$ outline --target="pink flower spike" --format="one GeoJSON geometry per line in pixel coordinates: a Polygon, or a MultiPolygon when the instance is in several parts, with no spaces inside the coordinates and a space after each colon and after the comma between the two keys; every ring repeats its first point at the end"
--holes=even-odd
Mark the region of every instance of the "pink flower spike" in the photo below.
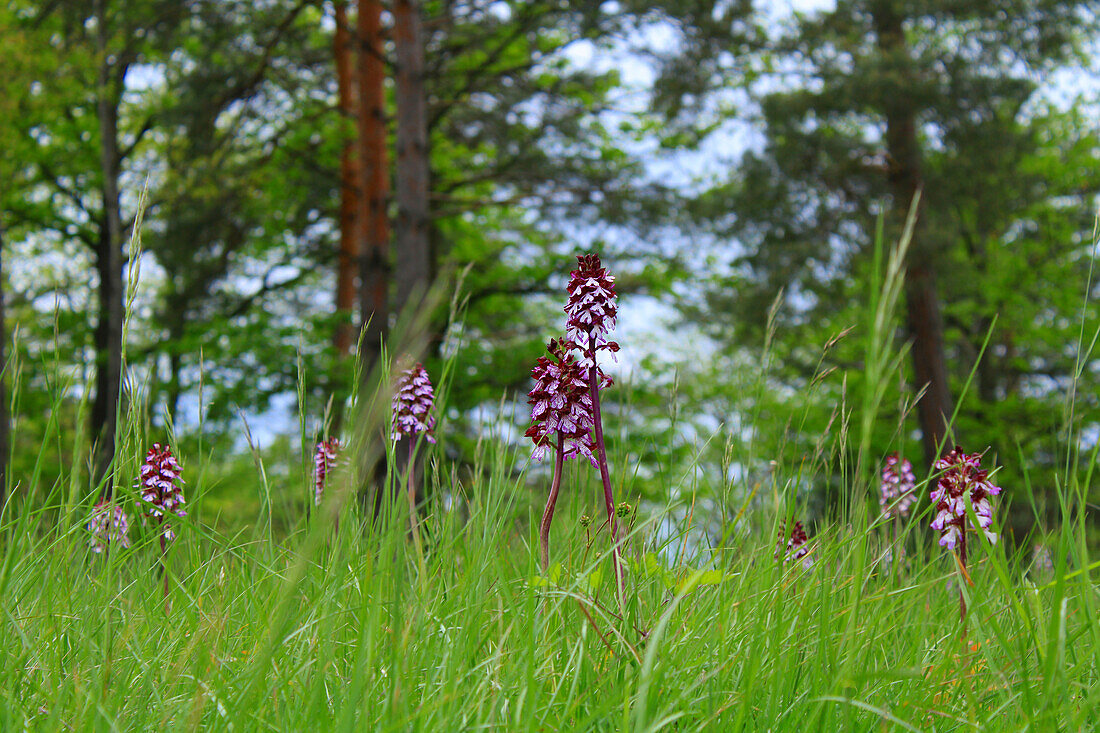
{"type": "Polygon", "coordinates": [[[342,446],[339,440],[334,437],[317,443],[314,458],[315,505],[320,506],[328,474],[336,462],[338,453],[342,446]]]}
{"type": "Polygon", "coordinates": [[[176,536],[167,520],[170,515],[182,517],[187,515],[182,506],[185,502],[180,485],[183,482],[181,476],[182,469],[169,448],[156,443],[148,452],[140,471],[139,478],[134,487],[140,490],[145,513],[160,524],[163,538],[171,542],[176,536]]]}
{"type": "Polygon", "coordinates": [[[578,349],[582,353],[581,363],[586,369],[594,366],[597,352],[603,350],[611,352],[612,356],[620,349],[616,342],[607,340],[607,336],[615,329],[617,315],[617,296],[614,283],[615,278],[602,266],[599,256],[595,254],[578,256],[578,268],[571,273],[568,285],[568,300],[564,310],[567,316],[566,335],[569,345],[578,349]]]}
{"type": "Polygon", "coordinates": [[[916,500],[915,485],[916,481],[911,462],[899,457],[896,452],[887,458],[881,473],[880,499],[880,505],[883,517],[906,517],[916,500]]]}
{"type": "Polygon", "coordinates": [[[93,552],[102,553],[108,550],[111,545],[121,546],[128,549],[131,545],[128,535],[129,522],[126,514],[121,507],[106,499],[101,499],[94,507],[87,528],[91,535],[89,542],[93,552]]]}
{"type": "Polygon", "coordinates": [[[802,559],[802,567],[807,570],[813,566],[813,557],[809,556],[808,537],[800,521],[795,521],[788,537],[784,526],[780,526],[779,538],[775,554],[775,559],[781,559],[784,563],[795,560],[802,559]]]}
{"type": "Polygon", "coordinates": [[[428,375],[422,364],[418,363],[400,374],[392,403],[392,435],[395,442],[404,437],[414,437],[422,433],[431,444],[436,442],[433,436],[435,418],[429,415],[434,403],[434,390],[428,375]]]}
{"type": "Polygon", "coordinates": [[[533,460],[541,460],[552,442],[555,432],[565,444],[564,459],[583,455],[596,467],[594,453],[595,447],[591,433],[593,427],[592,402],[590,391],[582,369],[573,356],[567,353],[565,343],[552,339],[548,346],[550,357],[542,356],[532,370],[535,386],[529,393],[528,403],[532,406],[532,424],[525,434],[535,445],[533,460]]]}
{"type": "Polygon", "coordinates": [[[935,514],[930,527],[943,533],[939,544],[953,550],[968,529],[982,530],[991,542],[996,542],[998,536],[989,529],[993,523],[993,507],[989,497],[998,495],[1003,490],[988,480],[988,471],[981,469],[981,454],[965,454],[960,447],[956,447],[936,462],[935,467],[941,474],[930,496],[935,508],[935,514]],[[978,521],[978,527],[970,527],[967,519],[965,496],[968,492],[978,521]]]}

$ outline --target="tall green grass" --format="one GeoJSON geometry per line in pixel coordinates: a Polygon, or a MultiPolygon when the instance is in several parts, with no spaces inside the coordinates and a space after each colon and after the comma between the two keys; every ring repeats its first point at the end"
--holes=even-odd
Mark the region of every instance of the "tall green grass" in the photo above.
{"type": "MultiPolygon", "coordinates": [[[[966,637],[958,619],[958,578],[953,560],[938,549],[926,513],[910,519],[898,539],[864,510],[878,458],[869,454],[868,430],[882,395],[873,389],[858,407],[841,406],[831,442],[836,459],[811,462],[810,469],[843,475],[848,495],[835,523],[817,528],[809,570],[775,560],[775,526],[794,509],[793,486],[806,465],[777,465],[768,491],[750,491],[716,547],[685,541],[696,521],[690,497],[637,511],[627,543],[627,592],[621,605],[615,591],[606,531],[580,525],[595,478],[576,466],[569,471],[552,539],[550,579],[538,576],[533,497],[523,454],[490,435],[480,442],[476,468],[462,480],[437,451],[427,456],[423,562],[411,550],[406,502],[391,500],[376,522],[352,497],[359,457],[374,449],[388,399],[375,399],[359,413],[351,460],[322,510],[283,519],[289,531],[273,531],[272,515],[300,508],[301,502],[273,503],[261,450],[251,480],[235,491],[261,498],[252,527],[232,535],[214,530],[204,499],[217,483],[217,460],[209,453],[183,457],[191,515],[163,560],[169,579],[167,600],[158,574],[159,548],[151,529],[142,529],[130,501],[135,547],[92,556],[83,525],[95,493],[75,480],[32,495],[16,492],[0,516],[0,626],[0,726],[5,730],[701,730],[1092,730],[1100,700],[1100,632],[1095,571],[1084,537],[1086,479],[1061,486],[1062,526],[1050,540],[1054,570],[1032,567],[1029,559],[975,537],[966,637]]],[[[887,336],[900,286],[900,250],[880,256],[884,273],[868,312],[867,364],[875,385],[893,379],[902,362],[887,336]]],[[[134,474],[148,427],[136,408],[121,415],[120,487],[134,474]]],[[[309,497],[307,454],[288,480],[309,497]]],[[[629,468],[616,467],[629,494],[629,468]]],[[[729,496],[729,487],[710,487],[712,496],[729,496]]],[[[385,457],[394,481],[393,449],[385,457]]]]}
{"type": "MultiPolygon", "coordinates": [[[[576,518],[579,503],[566,504],[554,538],[555,560],[563,566],[554,586],[532,581],[536,572],[532,530],[517,511],[525,490],[506,475],[507,455],[497,455],[485,480],[467,488],[468,520],[433,503],[425,525],[430,547],[422,575],[411,550],[400,502],[380,527],[369,528],[346,510],[338,532],[316,520],[283,541],[204,534],[192,525],[168,552],[170,587],[167,612],[156,572],[158,550],[151,535],[131,550],[91,557],[81,527],[60,527],[45,512],[6,520],[0,587],[5,643],[0,658],[0,720],[5,729],[76,730],[303,730],[606,729],[837,730],[1092,729],[1100,694],[1096,594],[1086,549],[1071,521],[1057,539],[1054,574],[1040,577],[997,547],[987,548],[971,571],[969,635],[961,640],[952,564],[937,552],[917,550],[899,570],[881,562],[882,543],[870,532],[833,527],[815,536],[812,570],[777,565],[770,537],[737,536],[705,567],[689,556],[648,570],[643,558],[629,575],[627,604],[620,615],[601,534],[590,549],[576,518]]],[[[651,551],[644,522],[635,527],[635,553],[651,551]]]]}

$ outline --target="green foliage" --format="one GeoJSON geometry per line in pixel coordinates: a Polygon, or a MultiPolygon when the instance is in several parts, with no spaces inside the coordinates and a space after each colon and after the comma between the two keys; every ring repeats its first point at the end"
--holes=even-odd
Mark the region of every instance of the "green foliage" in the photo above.
{"type": "MultiPolygon", "coordinates": [[[[1071,434],[1059,429],[1065,392],[1075,378],[1077,352],[1068,346],[1098,326],[1092,308],[1080,309],[1081,298],[1090,298],[1091,194],[1100,184],[1096,174],[1097,129],[1086,110],[1097,100],[1084,97],[1056,108],[1035,80],[1077,61],[1097,17],[1093,2],[896,3],[886,2],[841,2],[834,8],[796,14],[781,26],[746,41],[744,24],[725,22],[726,47],[687,44],[684,57],[701,54],[712,74],[694,86],[660,86],[672,98],[718,95],[717,82],[746,86],[750,97],[735,113],[755,107],[764,142],[748,151],[726,180],[702,193],[691,208],[699,227],[714,236],[717,276],[689,318],[700,321],[738,359],[752,358],[768,336],[765,314],[782,291],[774,329],[775,399],[806,404],[804,391],[825,371],[838,370],[820,383],[824,403],[806,425],[816,435],[837,416],[832,406],[862,399],[858,365],[867,333],[861,317],[872,277],[876,218],[890,207],[890,180],[900,164],[886,155],[886,117],[902,107],[913,110],[921,148],[923,188],[917,261],[935,269],[946,326],[946,354],[952,391],[961,402],[954,438],[978,451],[988,446],[1014,472],[1023,457],[1041,485],[1053,487],[1053,470],[1077,450],[1072,436],[1096,423],[1090,397],[1071,434]],[[893,14],[901,18],[905,43],[887,48],[875,20],[893,14]],[[720,55],[747,42],[751,50],[732,65],[720,55]],[[820,346],[849,327],[855,330],[823,356],[820,346]]],[[[892,446],[916,453],[904,412],[913,390],[901,383],[891,393],[899,411],[874,441],[882,454],[892,446]]],[[[717,31],[709,20],[698,33],[717,31]]],[[[1095,392],[1090,374],[1083,390],[1095,392]]]]}
{"type": "MultiPolygon", "coordinates": [[[[812,729],[1008,730],[1018,727],[1088,729],[1098,700],[1094,682],[1100,639],[1094,628],[1096,567],[1082,543],[1082,515],[1070,512],[1050,545],[1051,569],[982,543],[970,568],[968,630],[961,637],[955,565],[937,551],[922,518],[905,532],[910,551],[901,569],[886,562],[882,527],[821,527],[812,540],[813,568],[784,567],[774,559],[767,515],[752,517],[761,532],[735,532],[707,553],[679,541],[691,527],[680,510],[639,518],[627,543],[631,567],[625,604],[620,608],[607,565],[606,532],[577,525],[578,496],[566,497],[553,546],[560,549],[549,579],[534,575],[533,537],[516,522],[521,486],[505,478],[507,454],[497,453],[481,473],[492,478],[431,502],[422,525],[428,538],[425,565],[420,568],[409,543],[402,502],[394,502],[381,525],[367,527],[345,506],[338,530],[324,512],[293,523],[289,537],[271,539],[268,515],[298,510],[268,502],[254,467],[215,475],[198,455],[184,457],[191,513],[164,559],[169,581],[167,598],[155,570],[160,548],[136,520],[133,549],[92,556],[82,524],[85,512],[10,506],[1,521],[0,606],[7,643],[0,654],[0,717],[6,727],[165,729],[221,728],[440,729],[471,726],[570,729],[812,729]],[[207,522],[227,508],[215,501],[214,481],[249,485],[255,529],[228,533],[207,529],[207,522]]],[[[1061,494],[1067,508],[1082,498],[1079,485],[1061,494]]]]}

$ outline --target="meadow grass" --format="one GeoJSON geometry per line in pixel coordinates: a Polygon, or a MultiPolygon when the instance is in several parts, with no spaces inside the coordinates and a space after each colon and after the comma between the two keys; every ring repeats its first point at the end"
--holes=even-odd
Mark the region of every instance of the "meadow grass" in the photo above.
{"type": "Polygon", "coordinates": [[[539,578],[527,486],[509,473],[515,457],[503,448],[487,454],[482,478],[448,501],[431,500],[422,525],[428,550],[421,568],[407,538],[407,507],[396,501],[375,526],[366,526],[352,505],[344,506],[338,531],[322,511],[279,540],[264,530],[224,537],[190,521],[165,558],[170,580],[167,600],[156,572],[160,552],[153,533],[138,531],[134,549],[92,556],[81,523],[65,525],[56,507],[6,513],[0,586],[5,642],[0,659],[0,719],[4,729],[65,730],[450,730],[488,728],[515,730],[870,730],[1090,730],[1100,701],[1097,602],[1080,512],[1069,511],[1053,550],[1054,570],[1037,570],[997,545],[974,552],[966,638],[958,617],[958,573],[919,519],[910,522],[902,540],[911,548],[899,566],[885,562],[886,528],[835,524],[813,537],[813,568],[777,562],[771,537],[740,531],[705,553],[675,551],[675,540],[654,532],[658,517],[636,522],[628,546],[628,589],[621,607],[608,563],[606,531],[592,536],[577,523],[582,501],[565,499],[553,539],[553,581],[539,578]]]}
{"type": "MultiPolygon", "coordinates": [[[[34,473],[24,491],[12,492],[0,518],[0,624],[0,725],[5,730],[729,730],[1092,730],[1100,700],[1100,632],[1097,594],[1085,527],[1089,478],[1069,471],[1057,492],[1062,522],[1047,542],[1053,567],[1034,566],[1028,554],[974,535],[968,583],[928,528],[929,508],[892,527],[866,510],[879,457],[869,455],[869,432],[885,392],[869,388],[862,406],[841,416],[830,441],[839,460],[773,466],[767,486],[701,486],[691,469],[668,505],[635,507],[625,545],[625,593],[617,593],[594,472],[570,466],[552,535],[550,573],[539,574],[536,519],[542,499],[516,447],[487,436],[462,482],[436,451],[426,458],[427,499],[422,512],[423,554],[412,550],[407,502],[391,498],[376,521],[354,499],[356,465],[384,421],[388,397],[362,409],[347,461],[322,506],[307,516],[309,441],[282,474],[266,469],[264,451],[254,450],[252,475],[237,466],[228,487],[211,450],[182,457],[190,513],[163,559],[153,527],[141,527],[127,483],[152,431],[137,406],[120,415],[119,485],[133,524],[134,547],[93,555],[84,524],[96,494],[76,472],[39,493],[34,473]],[[835,520],[817,525],[809,567],[776,559],[776,528],[793,506],[805,470],[833,472],[846,491],[835,520]],[[726,526],[700,534],[697,492],[742,508],[726,526]],[[235,495],[256,508],[253,520],[234,532],[216,516],[235,495]],[[970,609],[965,625],[959,619],[960,587],[970,609]],[[598,519],[585,527],[577,520],[589,511],[598,519]]],[[[873,387],[894,379],[903,362],[885,337],[900,293],[904,243],[887,257],[867,313],[867,378],[873,387]]],[[[632,487],[622,455],[614,455],[624,500],[632,487]]],[[[756,446],[729,461],[752,466],[756,446]]],[[[391,482],[398,481],[392,448],[386,457],[391,482]]],[[[1027,487],[1007,487],[1020,502],[1027,487]]]]}

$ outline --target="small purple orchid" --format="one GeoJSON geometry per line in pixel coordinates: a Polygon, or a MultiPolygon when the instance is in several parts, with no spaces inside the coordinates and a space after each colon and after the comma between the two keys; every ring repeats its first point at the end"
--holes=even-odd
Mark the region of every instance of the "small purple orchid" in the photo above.
{"type": "MultiPolygon", "coordinates": [[[[969,529],[979,529],[984,532],[990,542],[995,542],[998,536],[989,529],[993,523],[991,497],[999,494],[1003,490],[988,480],[988,471],[981,468],[981,454],[967,454],[957,446],[936,462],[934,468],[941,473],[931,497],[936,513],[930,527],[941,532],[940,545],[950,550],[958,549],[958,563],[962,579],[968,582],[967,565],[967,534],[969,529]],[[966,498],[968,494],[976,516],[978,528],[971,527],[966,512],[966,498]]],[[[965,635],[966,605],[962,586],[960,582],[960,618],[964,625],[965,635]]]]}
{"type": "Polygon", "coordinates": [[[168,520],[169,516],[185,517],[186,513],[182,507],[185,502],[180,484],[183,483],[181,476],[182,470],[170,447],[154,443],[141,467],[139,478],[135,485],[140,491],[146,515],[156,521],[159,527],[159,538],[161,553],[160,566],[163,577],[166,608],[169,588],[169,580],[165,565],[164,558],[168,543],[175,539],[176,535],[168,520]]]}
{"type": "Polygon", "coordinates": [[[794,521],[789,536],[783,526],[780,527],[775,555],[775,559],[781,559],[785,563],[801,559],[803,569],[810,569],[814,563],[813,557],[809,555],[808,537],[800,521],[794,521]]]}
{"type": "Polygon", "coordinates": [[[406,467],[407,481],[406,491],[410,515],[409,519],[412,536],[422,571],[424,554],[420,536],[414,476],[416,472],[414,456],[417,435],[422,435],[430,443],[436,443],[433,433],[436,419],[431,415],[434,405],[434,389],[427,372],[420,362],[400,373],[392,403],[392,434],[395,444],[403,437],[408,438],[406,467]]]}
{"type": "Polygon", "coordinates": [[[91,535],[89,542],[93,553],[104,553],[112,546],[119,546],[123,548],[129,548],[131,544],[128,537],[129,521],[121,506],[114,504],[111,500],[104,498],[95,505],[88,523],[87,528],[91,535]]]}
{"type": "Polygon", "coordinates": [[[338,453],[342,446],[339,440],[335,438],[330,438],[318,442],[315,449],[314,464],[315,505],[320,507],[328,475],[336,462],[338,453]]]}
{"type": "Polygon", "coordinates": [[[177,536],[167,519],[171,514],[182,518],[187,514],[182,507],[185,502],[180,484],[183,483],[181,476],[182,469],[168,446],[163,447],[156,442],[148,452],[140,471],[140,476],[134,487],[140,490],[146,515],[156,521],[160,527],[162,545],[167,541],[171,541],[177,536]]]}
{"type": "Polygon", "coordinates": [[[435,418],[429,414],[432,410],[434,399],[434,390],[427,372],[421,363],[417,363],[401,373],[398,379],[397,387],[392,402],[392,435],[395,442],[404,437],[414,437],[422,433],[429,443],[436,443],[433,434],[435,418]]]}
{"type": "Polygon", "coordinates": [[[881,473],[880,502],[883,517],[906,517],[916,500],[915,485],[916,481],[912,466],[909,460],[901,458],[895,453],[887,457],[881,473]]]}
{"type": "Polygon", "coordinates": [[[965,454],[960,447],[956,447],[935,463],[935,470],[942,472],[935,488],[931,493],[931,500],[937,511],[930,527],[941,532],[940,546],[953,550],[961,543],[965,546],[965,533],[968,527],[964,495],[969,494],[980,528],[991,542],[996,542],[998,536],[989,529],[993,522],[991,497],[999,494],[1002,489],[988,480],[988,471],[981,469],[981,454],[965,454]]]}

